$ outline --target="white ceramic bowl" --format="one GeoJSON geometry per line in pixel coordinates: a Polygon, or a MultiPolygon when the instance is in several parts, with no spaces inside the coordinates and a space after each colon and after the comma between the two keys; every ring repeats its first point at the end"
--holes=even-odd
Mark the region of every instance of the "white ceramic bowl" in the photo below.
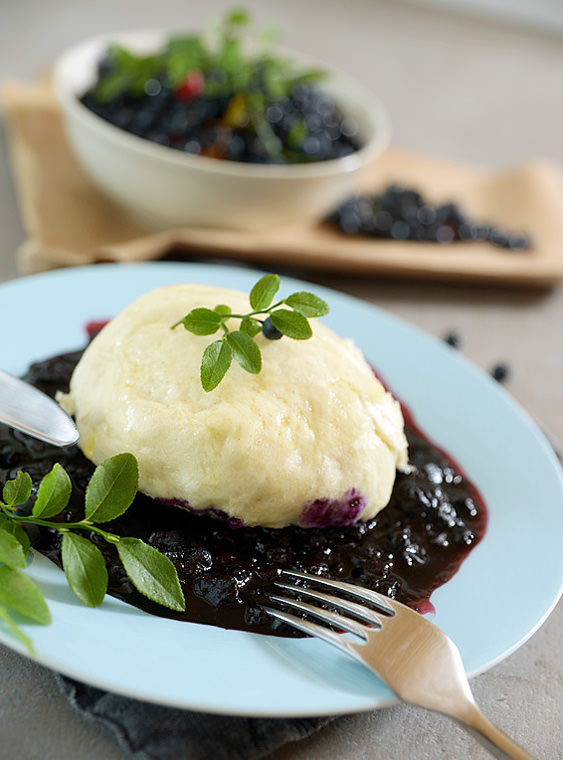
{"type": "Polygon", "coordinates": [[[357,121],[363,147],[349,156],[331,160],[299,165],[260,165],[216,159],[189,154],[150,142],[111,125],[82,105],[78,99],[96,80],[98,61],[111,41],[141,52],[158,49],[170,34],[163,31],[135,31],[97,37],[83,42],[64,52],[55,63],[53,80],[69,141],[78,160],[97,186],[116,201],[154,229],[188,226],[257,230],[278,226],[301,225],[321,219],[350,193],[359,172],[388,146],[391,127],[386,109],[372,93],[326,65],[292,54],[297,61],[320,66],[330,74],[323,86],[334,98],[344,113],[357,121]]]}

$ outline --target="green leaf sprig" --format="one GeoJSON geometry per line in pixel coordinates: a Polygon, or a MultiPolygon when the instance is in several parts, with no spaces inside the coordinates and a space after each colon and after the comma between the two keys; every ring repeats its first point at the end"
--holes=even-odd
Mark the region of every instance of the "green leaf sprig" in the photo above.
{"type": "Polygon", "coordinates": [[[239,93],[258,92],[277,100],[287,97],[296,83],[316,82],[326,78],[326,72],[315,68],[304,70],[287,58],[272,54],[270,47],[280,37],[276,29],[266,29],[260,33],[253,27],[251,15],[246,9],[236,8],[226,12],[220,22],[207,32],[171,36],[159,51],[149,54],[143,54],[114,43],[108,46],[99,79],[94,89],[97,99],[102,103],[122,95],[143,96],[147,81],[161,78],[172,87],[178,86],[190,72],[201,71],[205,77],[204,94],[209,97],[221,97],[239,93]]]}
{"type": "Polygon", "coordinates": [[[325,316],[330,310],[325,301],[310,292],[302,291],[294,293],[284,299],[272,303],[280,285],[280,277],[275,274],[266,274],[252,288],[249,295],[250,311],[245,314],[232,313],[229,306],[220,303],[213,309],[202,307],[195,308],[171,326],[172,330],[182,324],[187,331],[199,336],[211,335],[222,330],[223,336],[207,346],[203,353],[200,371],[200,377],[203,389],[208,392],[216,388],[228,371],[234,358],[243,369],[252,374],[258,374],[262,367],[262,353],[254,338],[261,333],[272,341],[285,336],[297,340],[308,340],[313,334],[308,318],[325,316]],[[231,319],[240,319],[240,327],[231,331],[226,323],[231,319]],[[260,319],[260,315],[265,315],[266,319],[260,319]]]}
{"type": "Polygon", "coordinates": [[[177,611],[185,610],[185,601],[175,567],[169,558],[138,538],[119,536],[99,526],[124,514],[132,503],[138,487],[138,465],[133,454],[122,453],[105,460],[93,473],[85,492],[84,518],[74,522],[53,521],[68,505],[72,489],[71,480],[62,466],[56,463],[50,472],[42,478],[30,514],[27,507],[34,491],[29,473],[19,471],[15,478],[5,483],[0,504],[0,618],[33,655],[33,644],[20,627],[14,613],[36,623],[47,624],[51,622],[51,614],[41,590],[24,572],[30,547],[30,538],[23,526],[37,526],[54,529],[61,534],[61,552],[63,568],[71,590],[86,606],[95,607],[101,604],[107,592],[108,574],[103,553],[89,538],[93,533],[115,546],[120,560],[128,577],[139,592],[154,602],[177,611]]]}

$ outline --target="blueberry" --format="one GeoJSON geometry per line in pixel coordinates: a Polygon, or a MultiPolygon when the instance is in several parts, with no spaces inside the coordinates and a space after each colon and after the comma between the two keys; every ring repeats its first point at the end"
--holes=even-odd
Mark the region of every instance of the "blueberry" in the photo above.
{"type": "Polygon", "coordinates": [[[454,241],[455,237],[455,233],[452,227],[446,224],[439,226],[436,232],[436,238],[437,242],[444,244],[450,243],[454,241]]]}
{"type": "Polygon", "coordinates": [[[490,232],[489,227],[485,225],[475,225],[474,234],[474,239],[478,241],[485,241],[488,239],[490,232]]]}
{"type": "Polygon", "coordinates": [[[461,337],[459,333],[455,331],[451,331],[443,338],[446,343],[454,348],[459,348],[461,344],[461,337]]]}
{"type": "Polygon", "coordinates": [[[425,225],[425,226],[434,224],[436,220],[437,216],[436,210],[432,207],[427,205],[422,205],[417,212],[417,219],[419,223],[425,225]]]}
{"type": "Polygon", "coordinates": [[[528,249],[530,246],[530,242],[529,238],[525,235],[521,234],[522,235],[513,235],[509,237],[508,246],[512,251],[518,251],[528,249]]]}
{"type": "Polygon", "coordinates": [[[400,219],[393,222],[391,226],[390,233],[391,238],[398,240],[407,240],[411,235],[411,230],[409,224],[405,221],[400,219]]]}
{"type": "Polygon", "coordinates": [[[491,370],[491,375],[495,380],[499,382],[503,382],[508,379],[510,373],[510,369],[506,364],[502,363],[497,363],[491,370]]]}
{"type": "Polygon", "coordinates": [[[264,321],[262,327],[262,332],[265,337],[270,340],[278,340],[283,337],[283,333],[280,332],[273,324],[269,316],[264,321]]]}
{"type": "Polygon", "coordinates": [[[277,124],[283,119],[284,113],[281,107],[277,104],[273,104],[267,108],[266,113],[266,118],[270,124],[277,124]]]}
{"type": "Polygon", "coordinates": [[[356,208],[344,208],[340,214],[339,220],[339,224],[341,231],[347,234],[356,234],[361,231],[362,224],[360,216],[358,213],[356,208]]]}
{"type": "Polygon", "coordinates": [[[375,229],[379,232],[387,232],[390,230],[393,223],[393,218],[391,213],[384,209],[380,209],[382,210],[377,211],[374,217],[374,223],[375,229]]]}
{"type": "Polygon", "coordinates": [[[492,228],[489,233],[489,241],[494,245],[498,247],[507,248],[509,245],[509,238],[505,231],[499,228],[492,228]]]}
{"type": "Polygon", "coordinates": [[[462,223],[458,229],[458,236],[460,240],[467,240],[471,241],[477,239],[478,231],[476,225],[469,223],[462,223]]]}

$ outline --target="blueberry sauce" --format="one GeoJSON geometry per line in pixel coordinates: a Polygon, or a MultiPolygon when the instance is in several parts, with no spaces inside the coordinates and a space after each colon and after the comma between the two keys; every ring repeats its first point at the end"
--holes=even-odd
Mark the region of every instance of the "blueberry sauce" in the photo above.
{"type": "MultiPolygon", "coordinates": [[[[197,515],[138,494],[128,513],[106,526],[114,533],[140,537],[170,557],[177,569],[186,599],[186,613],[174,613],[147,600],[134,589],[117,559],[115,548],[93,533],[89,536],[104,554],[109,569],[109,594],[156,615],[228,628],[281,635],[297,635],[261,610],[258,601],[262,589],[270,587],[280,568],[296,569],[349,581],[370,588],[397,599],[422,612],[431,611],[430,593],[451,578],[474,546],[482,539],[486,528],[487,510],[478,492],[450,456],[427,439],[404,408],[411,465],[416,469],[408,474],[398,473],[390,504],[372,520],[326,528],[285,528],[235,527],[211,514],[197,515]]],[[[79,520],[83,513],[83,492],[94,468],[77,447],[57,449],[0,425],[0,476],[4,482],[22,468],[30,474],[35,486],[58,460],[73,480],[73,496],[61,519],[65,521],[79,520]]],[[[81,350],[48,359],[32,365],[24,378],[52,396],[58,390],[67,391],[71,373],[81,355],[81,350]]],[[[60,537],[57,531],[42,528],[34,537],[35,548],[60,566],[60,537]]],[[[331,505],[319,504],[312,511],[312,519],[331,505]]]]}

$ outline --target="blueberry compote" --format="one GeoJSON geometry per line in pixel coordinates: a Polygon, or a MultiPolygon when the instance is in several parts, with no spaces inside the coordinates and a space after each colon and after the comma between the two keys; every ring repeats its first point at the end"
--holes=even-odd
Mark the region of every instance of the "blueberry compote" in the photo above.
{"type": "MultiPolygon", "coordinates": [[[[186,599],[186,613],[173,613],[146,600],[133,587],[118,562],[114,548],[92,533],[91,538],[106,556],[110,579],[108,593],[154,614],[228,628],[295,636],[287,627],[272,620],[257,604],[261,589],[270,586],[280,568],[297,569],[337,578],[375,589],[422,612],[431,609],[430,593],[453,576],[473,546],[482,538],[486,524],[486,509],[477,491],[450,457],[426,438],[405,411],[411,463],[416,467],[410,474],[398,474],[390,504],[372,520],[350,527],[265,529],[257,527],[232,528],[227,521],[208,515],[195,515],[179,508],[166,506],[139,493],[127,514],[107,525],[115,534],[138,536],[169,556],[176,566],[186,599]]],[[[0,426],[0,476],[3,482],[21,468],[28,472],[36,485],[57,460],[65,467],[74,484],[73,497],[62,518],[70,522],[82,517],[83,491],[94,468],[76,447],[62,451],[0,426]]],[[[67,390],[71,373],[80,356],[79,350],[32,365],[25,378],[51,395],[58,390],[67,390]]],[[[57,531],[41,529],[34,547],[60,566],[60,539],[57,531]]]]}

